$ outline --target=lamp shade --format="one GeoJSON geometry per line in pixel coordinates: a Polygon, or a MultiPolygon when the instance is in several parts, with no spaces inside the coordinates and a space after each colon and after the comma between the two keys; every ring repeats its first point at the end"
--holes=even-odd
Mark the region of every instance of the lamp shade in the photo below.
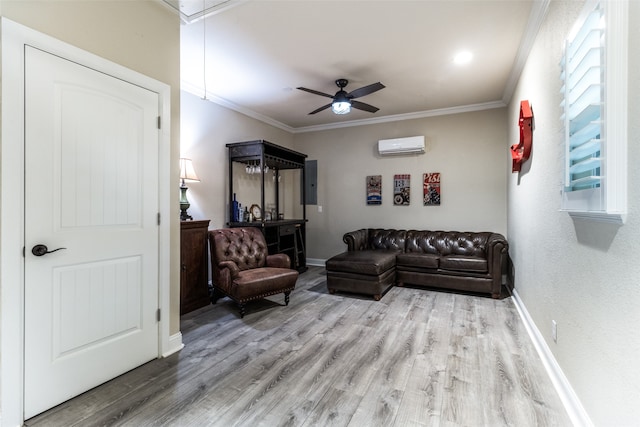
{"type": "Polygon", "coordinates": [[[190,181],[200,181],[196,174],[192,164],[192,160],[187,158],[180,158],[180,179],[190,181]]]}

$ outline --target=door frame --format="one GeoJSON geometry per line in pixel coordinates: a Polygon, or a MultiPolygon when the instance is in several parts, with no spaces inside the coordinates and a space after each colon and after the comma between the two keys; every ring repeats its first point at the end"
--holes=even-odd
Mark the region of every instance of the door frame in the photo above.
{"type": "Polygon", "coordinates": [[[3,425],[18,426],[24,422],[24,277],[25,259],[23,254],[25,229],[24,218],[24,122],[24,45],[29,45],[147,89],[157,93],[159,97],[159,112],[162,125],[159,138],[159,213],[162,219],[158,229],[159,244],[158,261],[158,305],[163,314],[159,321],[159,340],[158,357],[165,357],[181,349],[183,345],[180,333],[170,336],[170,197],[171,191],[170,86],[161,82],[2,17],[0,18],[2,65],[2,112],[0,148],[0,351],[1,358],[0,373],[0,412],[3,425]]]}

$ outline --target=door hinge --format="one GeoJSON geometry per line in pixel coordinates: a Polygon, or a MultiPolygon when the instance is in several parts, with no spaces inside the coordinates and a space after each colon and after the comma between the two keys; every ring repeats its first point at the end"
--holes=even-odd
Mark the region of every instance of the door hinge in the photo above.
{"type": "Polygon", "coordinates": [[[159,213],[157,213],[157,224],[158,226],[161,225],[161,214],[159,213]]]}
{"type": "Polygon", "coordinates": [[[156,318],[157,316],[157,321],[160,322],[161,320],[161,310],[159,307],[157,310],[156,318]]]}
{"type": "Polygon", "coordinates": [[[161,116],[158,116],[157,119],[157,128],[160,129],[161,129],[161,116]]]}
{"type": "Polygon", "coordinates": [[[23,259],[26,255],[26,250],[24,246],[23,245],[23,249],[22,253],[23,259]]]}

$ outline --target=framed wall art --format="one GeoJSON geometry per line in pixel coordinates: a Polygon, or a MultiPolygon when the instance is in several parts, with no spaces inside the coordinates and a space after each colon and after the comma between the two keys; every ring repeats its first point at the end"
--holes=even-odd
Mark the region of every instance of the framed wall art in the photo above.
{"type": "Polygon", "coordinates": [[[436,206],[441,204],[441,186],[440,188],[441,174],[439,173],[423,173],[423,200],[424,206],[436,206]]]}
{"type": "Polygon", "coordinates": [[[398,174],[394,176],[394,205],[410,205],[410,174],[398,174]]]}
{"type": "Polygon", "coordinates": [[[371,176],[366,176],[366,195],[367,205],[381,205],[382,203],[381,191],[382,179],[382,175],[375,175],[371,176]]]}

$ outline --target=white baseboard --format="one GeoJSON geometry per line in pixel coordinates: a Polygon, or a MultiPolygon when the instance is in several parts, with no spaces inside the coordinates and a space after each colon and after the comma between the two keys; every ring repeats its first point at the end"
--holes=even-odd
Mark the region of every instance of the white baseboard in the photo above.
{"type": "Polygon", "coordinates": [[[547,372],[574,426],[579,427],[593,427],[593,423],[581,403],[579,399],[547,344],[519,296],[515,288],[512,292],[514,304],[520,315],[547,372]]]}
{"type": "Polygon", "coordinates": [[[168,350],[162,354],[163,358],[167,357],[183,349],[184,345],[182,341],[182,336],[181,332],[179,332],[170,336],[168,344],[168,350]]]}
{"type": "Polygon", "coordinates": [[[325,267],[326,260],[324,259],[307,258],[306,260],[306,264],[309,265],[314,266],[325,267]]]}

